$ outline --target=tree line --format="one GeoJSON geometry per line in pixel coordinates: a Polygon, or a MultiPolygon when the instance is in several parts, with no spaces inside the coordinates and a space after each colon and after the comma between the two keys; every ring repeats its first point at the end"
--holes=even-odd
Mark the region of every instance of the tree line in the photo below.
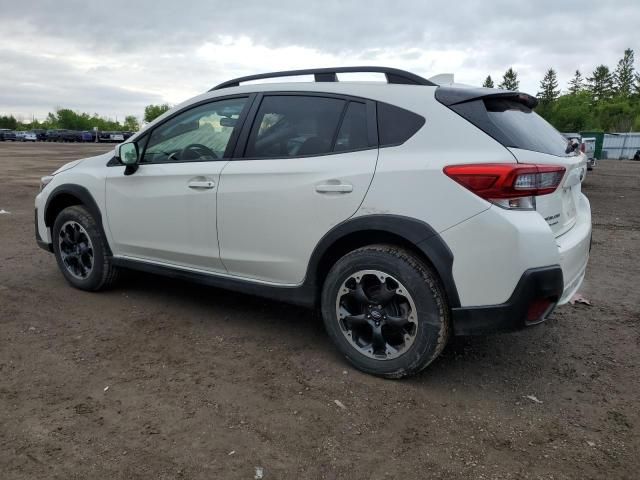
{"type": "MultiPolygon", "coordinates": [[[[140,124],[137,118],[133,115],[125,116],[123,123],[99,116],[97,113],[92,115],[85,113],[78,112],[65,108],[59,108],[54,112],[50,112],[44,120],[40,121],[35,119],[30,122],[20,122],[12,115],[4,115],[0,116],[0,128],[5,128],[13,130],[58,129],[63,129],[83,131],[91,130],[95,127],[102,131],[138,131],[140,128],[140,124]]],[[[168,104],[163,104],[159,105],[149,105],[145,107],[144,116],[144,121],[149,122],[171,108],[168,104]]]]}
{"type": "MultiPolygon", "coordinates": [[[[549,68],[540,82],[540,88],[536,95],[539,101],[536,111],[560,131],[567,132],[575,132],[596,130],[617,132],[640,131],[640,73],[636,72],[634,65],[634,51],[628,47],[612,72],[608,66],[603,64],[596,67],[590,76],[585,77],[578,69],[569,82],[566,91],[560,91],[556,70],[549,68]]],[[[517,91],[519,87],[518,73],[512,68],[508,68],[497,88],[517,91]]],[[[494,80],[488,75],[483,84],[486,88],[495,88],[494,80]]]]}

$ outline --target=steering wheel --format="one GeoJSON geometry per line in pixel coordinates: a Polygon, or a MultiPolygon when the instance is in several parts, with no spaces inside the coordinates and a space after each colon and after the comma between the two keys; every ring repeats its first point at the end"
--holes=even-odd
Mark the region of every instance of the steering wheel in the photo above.
{"type": "Polygon", "coordinates": [[[208,147],[202,144],[194,143],[195,144],[190,144],[183,148],[180,157],[184,160],[195,160],[204,156],[209,156],[215,159],[219,159],[218,155],[212,150],[208,147]]]}

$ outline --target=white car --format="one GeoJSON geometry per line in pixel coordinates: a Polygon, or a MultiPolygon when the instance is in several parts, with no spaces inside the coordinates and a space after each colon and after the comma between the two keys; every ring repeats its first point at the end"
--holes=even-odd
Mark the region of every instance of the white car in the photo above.
{"type": "Polygon", "coordinates": [[[25,131],[21,132],[16,132],[16,136],[17,140],[24,142],[31,141],[31,142],[35,142],[37,141],[37,137],[35,133],[30,131],[25,131]]]}
{"type": "Polygon", "coordinates": [[[591,217],[589,202],[580,190],[587,163],[581,152],[566,153],[566,139],[532,110],[536,98],[518,92],[439,85],[409,72],[381,67],[347,67],[263,74],[231,80],[170,110],[108,154],[70,162],[42,180],[42,189],[35,201],[37,242],[54,255],[66,280],[77,288],[94,291],[110,286],[122,268],[140,269],[321,309],[329,336],[349,361],[363,371],[386,377],[402,377],[422,370],[440,354],[450,336],[512,331],[543,322],[557,305],[565,304],[583,281],[590,251],[591,217]],[[338,82],[336,74],[355,71],[380,72],[389,82],[338,82]],[[252,79],[314,74],[316,82],[241,84],[252,79]]]}

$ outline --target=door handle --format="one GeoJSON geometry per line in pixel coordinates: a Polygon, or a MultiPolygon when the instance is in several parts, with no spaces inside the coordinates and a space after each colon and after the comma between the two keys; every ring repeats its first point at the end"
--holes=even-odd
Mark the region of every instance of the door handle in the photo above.
{"type": "Polygon", "coordinates": [[[196,189],[210,189],[214,188],[215,184],[213,181],[209,180],[193,180],[188,183],[189,188],[196,189]]]}
{"type": "Polygon", "coordinates": [[[321,193],[349,193],[353,191],[353,186],[350,184],[320,184],[315,187],[316,192],[321,193]]]}

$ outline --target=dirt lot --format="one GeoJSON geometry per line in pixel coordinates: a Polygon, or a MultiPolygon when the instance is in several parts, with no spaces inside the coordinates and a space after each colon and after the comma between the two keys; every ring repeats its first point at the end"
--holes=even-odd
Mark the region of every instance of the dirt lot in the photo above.
{"type": "Polygon", "coordinates": [[[104,145],[20,144],[0,143],[0,208],[11,213],[0,215],[0,477],[4,479],[254,478],[257,466],[264,468],[264,478],[487,478],[511,479],[638,478],[640,462],[640,162],[601,162],[584,184],[593,207],[594,235],[592,257],[583,291],[594,306],[562,306],[545,325],[516,334],[455,339],[437,362],[421,375],[405,381],[384,381],[350,369],[331,346],[318,317],[304,309],[133,272],[111,291],[94,295],[69,288],[57,268],[53,257],[35,246],[33,227],[33,202],[39,178],[65,162],[110,148],[104,145]]]}

